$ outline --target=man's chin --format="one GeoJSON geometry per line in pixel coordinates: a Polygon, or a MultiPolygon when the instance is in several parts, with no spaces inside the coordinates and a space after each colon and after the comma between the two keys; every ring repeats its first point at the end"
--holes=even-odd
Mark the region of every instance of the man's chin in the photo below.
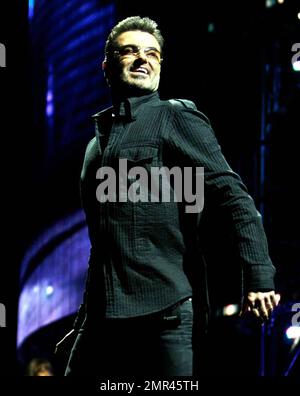
{"type": "Polygon", "coordinates": [[[140,96],[152,93],[155,90],[151,87],[149,87],[143,84],[129,84],[125,86],[123,86],[123,92],[131,96],[140,96]]]}

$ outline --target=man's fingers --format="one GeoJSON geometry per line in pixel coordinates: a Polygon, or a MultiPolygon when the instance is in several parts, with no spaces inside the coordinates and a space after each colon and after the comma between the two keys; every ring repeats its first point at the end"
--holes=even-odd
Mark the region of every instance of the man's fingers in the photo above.
{"type": "Polygon", "coordinates": [[[267,294],[262,297],[262,298],[257,300],[255,304],[255,306],[260,312],[263,319],[267,320],[271,314],[274,308],[276,307],[277,303],[277,299],[275,298],[275,294],[267,294]]]}
{"type": "Polygon", "coordinates": [[[258,318],[262,317],[261,316],[260,311],[256,308],[252,308],[252,313],[258,318]]]}
{"type": "Polygon", "coordinates": [[[271,300],[270,302],[273,310],[279,303],[280,299],[281,296],[279,294],[275,294],[275,293],[271,295],[270,296],[270,300],[271,300]]]}
{"type": "Polygon", "coordinates": [[[248,302],[250,301],[245,301],[243,305],[242,306],[241,310],[239,314],[239,316],[242,316],[248,312],[251,312],[254,307],[253,303],[248,302]]]}
{"type": "Polygon", "coordinates": [[[260,313],[260,317],[261,315],[263,319],[267,320],[269,317],[269,313],[271,309],[272,311],[272,306],[270,302],[269,303],[269,304],[265,301],[264,300],[260,302],[260,304],[257,309],[258,309],[260,313]]]}
{"type": "Polygon", "coordinates": [[[278,304],[280,300],[280,294],[275,294],[274,290],[270,292],[249,292],[246,299],[245,303],[243,305],[240,315],[244,315],[247,311],[251,311],[257,317],[263,320],[267,320],[271,315],[273,310],[278,304]]]}

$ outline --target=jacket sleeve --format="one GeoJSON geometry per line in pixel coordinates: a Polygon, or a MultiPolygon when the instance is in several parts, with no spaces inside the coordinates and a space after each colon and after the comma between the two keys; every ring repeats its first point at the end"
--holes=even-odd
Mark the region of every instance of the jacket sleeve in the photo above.
{"type": "Polygon", "coordinates": [[[237,253],[243,269],[244,291],[273,290],[275,269],[269,256],[266,236],[263,227],[261,216],[241,179],[230,167],[223,155],[220,147],[208,120],[203,114],[196,110],[195,106],[173,106],[171,110],[170,127],[166,143],[179,161],[187,166],[204,167],[204,210],[207,203],[222,212],[222,218],[226,219],[237,253]]]}
{"type": "MultiPolygon", "coordinates": [[[[95,188],[94,184],[96,180],[95,179],[95,169],[91,165],[94,161],[98,154],[97,147],[96,138],[93,138],[88,144],[86,150],[81,173],[80,184],[80,191],[81,203],[85,213],[87,223],[88,223],[89,236],[91,241],[91,232],[95,234],[93,227],[94,223],[90,220],[94,217],[90,213],[91,209],[89,209],[93,203],[95,188]]],[[[81,327],[86,316],[87,306],[87,298],[88,290],[91,279],[91,271],[93,256],[93,249],[91,246],[90,251],[85,287],[82,303],[79,307],[73,326],[74,329],[77,330],[81,327]]]]}

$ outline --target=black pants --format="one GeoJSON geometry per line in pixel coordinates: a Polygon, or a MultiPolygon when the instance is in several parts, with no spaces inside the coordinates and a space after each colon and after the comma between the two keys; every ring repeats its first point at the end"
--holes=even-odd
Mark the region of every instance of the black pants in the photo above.
{"type": "Polygon", "coordinates": [[[105,320],[98,330],[89,325],[84,329],[80,330],[71,353],[65,376],[96,376],[100,377],[117,376],[191,376],[193,369],[193,355],[192,340],[193,314],[192,301],[189,299],[161,313],[147,317],[128,319],[117,319],[105,320]]]}

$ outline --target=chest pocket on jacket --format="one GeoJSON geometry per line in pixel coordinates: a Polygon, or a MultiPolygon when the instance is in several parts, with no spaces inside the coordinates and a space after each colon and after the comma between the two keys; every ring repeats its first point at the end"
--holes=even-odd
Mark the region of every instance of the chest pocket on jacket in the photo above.
{"type": "Polygon", "coordinates": [[[128,164],[128,168],[135,166],[139,166],[144,167],[149,170],[150,170],[149,164],[153,166],[159,166],[158,159],[158,147],[148,146],[142,146],[140,147],[131,147],[125,148],[120,150],[119,159],[127,159],[128,164]]]}
{"type": "MultiPolygon", "coordinates": [[[[123,179],[121,183],[122,185],[126,184],[128,195],[128,201],[134,204],[135,212],[135,220],[145,222],[146,220],[146,212],[148,215],[148,220],[156,213],[158,214],[160,208],[157,207],[157,203],[153,202],[153,194],[159,197],[159,192],[157,188],[153,192],[151,188],[151,171],[153,167],[159,168],[162,165],[159,159],[159,152],[158,147],[150,146],[136,146],[121,149],[119,155],[119,160],[126,160],[126,162],[119,162],[119,177],[123,179]]],[[[154,200],[157,202],[158,198],[154,200]]]]}
{"type": "Polygon", "coordinates": [[[148,146],[138,146],[136,147],[129,147],[120,150],[119,159],[123,161],[119,163],[119,177],[122,179],[121,184],[128,189],[128,197],[131,202],[136,203],[141,202],[143,203],[151,201],[151,171],[152,167],[159,167],[158,151],[158,147],[148,146]]]}
{"type": "Polygon", "coordinates": [[[132,225],[131,232],[133,232],[132,243],[137,255],[141,253],[145,256],[146,254],[153,255],[152,247],[157,243],[161,223],[165,224],[166,220],[166,206],[170,203],[161,202],[160,197],[160,189],[157,182],[154,189],[151,180],[151,169],[154,167],[160,168],[163,164],[159,157],[159,148],[152,146],[136,146],[121,149],[119,153],[119,159],[126,159],[127,172],[121,165],[119,176],[123,174],[124,182],[126,180],[128,188],[128,198],[127,205],[132,209],[132,225]],[[142,172],[146,178],[141,177],[142,172]]]}
{"type": "Polygon", "coordinates": [[[131,147],[125,148],[120,150],[119,161],[122,160],[122,162],[119,162],[119,175],[130,184],[134,182],[141,185],[141,187],[148,188],[150,187],[151,171],[152,167],[159,167],[158,151],[158,147],[148,146],[142,146],[140,147],[131,147]]]}

